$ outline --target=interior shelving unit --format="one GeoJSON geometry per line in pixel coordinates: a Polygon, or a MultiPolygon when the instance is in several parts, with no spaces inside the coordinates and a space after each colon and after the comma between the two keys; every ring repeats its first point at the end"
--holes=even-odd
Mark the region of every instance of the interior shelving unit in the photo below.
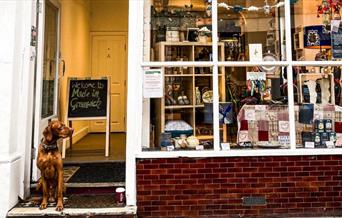
{"type": "MultiPolygon", "coordinates": [[[[168,120],[183,120],[193,127],[194,135],[200,140],[213,140],[213,122],[207,117],[213,115],[206,111],[210,106],[212,112],[212,104],[208,106],[203,103],[196,102],[196,87],[198,87],[201,93],[201,99],[205,89],[208,90],[213,90],[213,76],[211,67],[199,67],[193,66],[191,67],[163,67],[165,80],[165,93],[167,93],[167,89],[181,87],[178,94],[182,95],[186,95],[189,100],[189,104],[182,105],[178,104],[169,104],[165,99],[165,95],[163,98],[155,100],[156,126],[155,125],[156,142],[157,144],[160,133],[165,131],[165,125],[168,120]],[[199,131],[200,127],[209,130],[204,134],[199,131]]],[[[155,61],[210,61],[212,56],[212,43],[188,42],[159,42],[154,46],[155,61]]],[[[219,67],[219,90],[220,102],[225,100],[225,67],[219,67]]],[[[219,60],[224,60],[224,43],[218,42],[219,60]]]]}

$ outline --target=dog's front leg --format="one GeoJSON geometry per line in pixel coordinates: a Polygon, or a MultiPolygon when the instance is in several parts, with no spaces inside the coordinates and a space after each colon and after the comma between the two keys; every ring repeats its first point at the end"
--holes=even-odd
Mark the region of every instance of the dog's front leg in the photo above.
{"type": "Polygon", "coordinates": [[[58,211],[62,211],[64,207],[63,206],[63,182],[64,184],[63,177],[63,167],[59,167],[58,170],[58,176],[57,193],[57,205],[56,210],[58,211]]]}
{"type": "Polygon", "coordinates": [[[43,192],[43,196],[42,201],[40,207],[40,209],[45,209],[47,208],[48,198],[49,192],[47,184],[47,181],[43,178],[41,178],[40,181],[43,192]]]}

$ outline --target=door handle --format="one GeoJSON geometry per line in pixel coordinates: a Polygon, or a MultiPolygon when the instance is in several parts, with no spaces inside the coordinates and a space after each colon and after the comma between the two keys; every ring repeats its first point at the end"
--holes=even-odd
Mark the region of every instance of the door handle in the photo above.
{"type": "Polygon", "coordinates": [[[65,65],[65,61],[63,60],[61,60],[62,64],[62,77],[64,77],[65,73],[66,66],[65,65]]]}

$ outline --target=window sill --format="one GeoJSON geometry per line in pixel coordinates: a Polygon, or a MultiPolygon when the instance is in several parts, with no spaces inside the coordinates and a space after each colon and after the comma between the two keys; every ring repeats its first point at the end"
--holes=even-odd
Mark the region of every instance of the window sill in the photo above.
{"type": "Polygon", "coordinates": [[[239,157],[262,156],[298,156],[321,155],[342,155],[342,148],[335,148],[329,149],[326,148],[322,149],[271,149],[249,150],[238,150],[216,151],[211,150],[195,151],[148,151],[140,152],[136,153],[135,158],[171,158],[188,157],[193,158],[216,157],[239,157]]]}

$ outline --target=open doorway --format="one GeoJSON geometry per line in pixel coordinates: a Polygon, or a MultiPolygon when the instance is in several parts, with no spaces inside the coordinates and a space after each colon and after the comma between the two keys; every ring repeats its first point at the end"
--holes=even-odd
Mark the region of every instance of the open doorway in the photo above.
{"type": "Polygon", "coordinates": [[[127,64],[127,44],[128,22],[128,0],[83,0],[79,1],[61,0],[61,58],[65,63],[65,74],[60,82],[60,117],[63,119],[66,113],[67,103],[68,78],[99,78],[107,76],[110,78],[110,99],[111,103],[110,114],[110,130],[111,128],[109,151],[109,156],[105,158],[105,132],[106,120],[91,120],[72,121],[72,125],[75,130],[71,146],[67,143],[66,155],[64,161],[67,165],[69,163],[92,162],[104,162],[125,161],[126,126],[125,122],[126,118],[126,86],[127,64]]]}

